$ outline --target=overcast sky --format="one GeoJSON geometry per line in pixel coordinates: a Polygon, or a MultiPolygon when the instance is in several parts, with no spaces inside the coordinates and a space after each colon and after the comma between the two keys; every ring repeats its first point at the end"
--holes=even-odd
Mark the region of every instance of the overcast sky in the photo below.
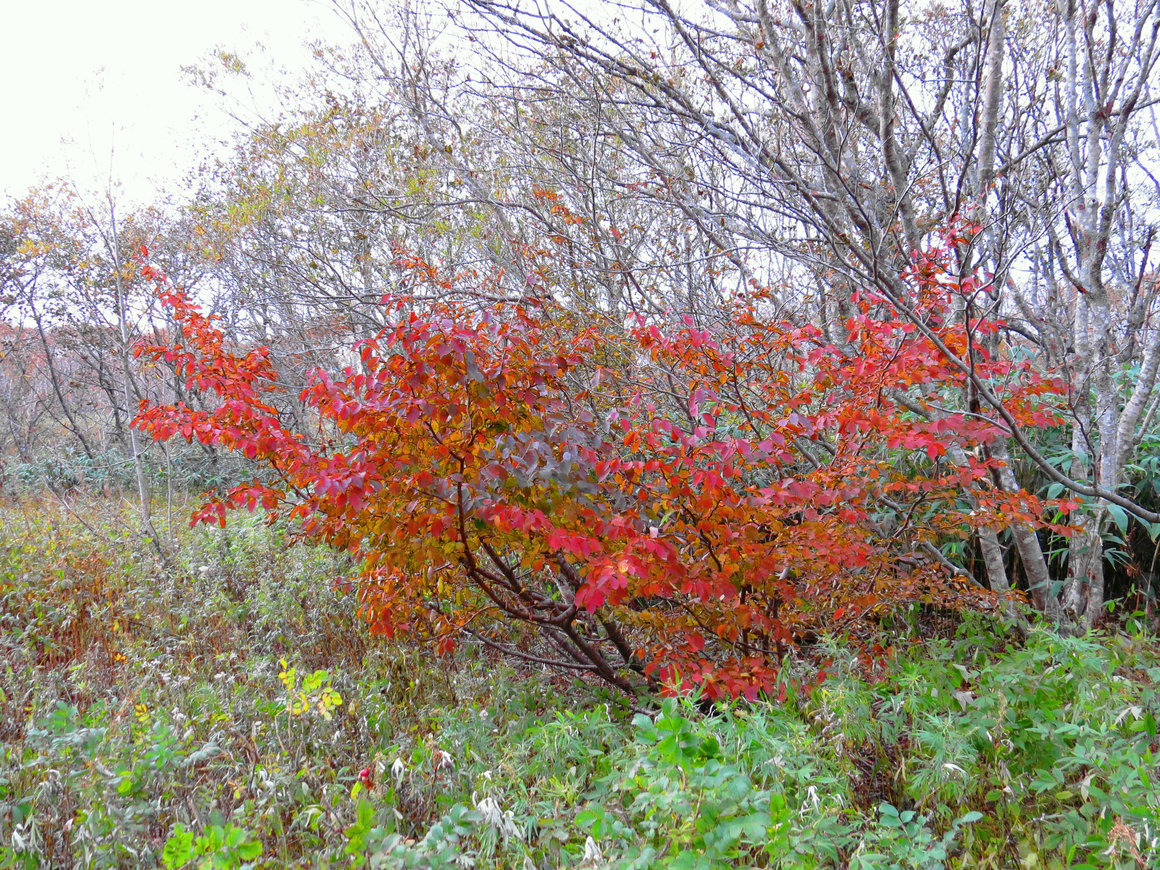
{"type": "Polygon", "coordinates": [[[68,176],[88,190],[103,189],[111,175],[121,183],[121,197],[136,202],[148,201],[159,184],[174,188],[205,152],[206,142],[227,134],[231,123],[213,98],[186,83],[180,67],[202,62],[216,46],[252,57],[255,43],[264,44],[266,57],[289,69],[300,69],[308,56],[306,41],[319,38],[348,42],[348,33],[324,0],[188,0],[181,2],[135,0],[4,0],[0,17],[0,80],[3,84],[3,132],[0,136],[0,197],[18,195],[42,180],[68,176]]]}

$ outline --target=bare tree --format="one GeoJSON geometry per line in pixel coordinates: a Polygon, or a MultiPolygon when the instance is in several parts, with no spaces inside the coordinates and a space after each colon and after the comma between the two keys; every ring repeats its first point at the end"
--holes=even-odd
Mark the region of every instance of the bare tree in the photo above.
{"type": "MultiPolygon", "coordinates": [[[[152,519],[146,448],[130,425],[142,399],[168,396],[167,384],[145,376],[133,356],[134,346],[143,336],[155,334],[164,324],[151,284],[142,278],[138,249],[147,245],[162,260],[176,237],[165,215],[150,209],[121,219],[110,194],[101,208],[90,203],[67,187],[39,191],[13,203],[3,220],[3,236],[14,243],[6,246],[2,277],[7,308],[5,312],[17,354],[5,359],[6,383],[24,383],[36,397],[38,425],[21,438],[26,457],[59,450],[62,434],[74,440],[92,465],[103,464],[116,477],[119,465],[131,468],[143,535],[164,555],[152,519]],[[27,367],[18,382],[12,369],[23,361],[27,367]]],[[[5,403],[9,415],[19,415],[28,400],[5,403]]],[[[184,274],[178,259],[168,258],[179,281],[184,274]]],[[[8,428],[15,432],[20,420],[9,418],[8,428]]]]}

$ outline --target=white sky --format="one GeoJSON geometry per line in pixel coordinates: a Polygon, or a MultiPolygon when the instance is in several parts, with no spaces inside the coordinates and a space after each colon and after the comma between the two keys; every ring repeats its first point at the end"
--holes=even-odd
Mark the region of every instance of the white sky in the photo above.
{"type": "Polygon", "coordinates": [[[218,99],[187,84],[179,68],[202,63],[216,46],[252,58],[255,44],[263,45],[268,61],[290,70],[301,69],[309,55],[307,40],[350,41],[350,33],[325,0],[27,0],[0,0],[0,199],[19,195],[43,180],[68,177],[87,190],[104,190],[111,178],[120,185],[119,197],[134,203],[148,202],[160,186],[176,193],[184,176],[213,145],[233,128],[218,99]]]}

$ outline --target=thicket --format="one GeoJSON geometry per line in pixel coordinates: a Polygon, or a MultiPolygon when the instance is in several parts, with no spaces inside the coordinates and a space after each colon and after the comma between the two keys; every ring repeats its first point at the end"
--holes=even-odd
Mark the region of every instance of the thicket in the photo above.
{"type": "MultiPolygon", "coordinates": [[[[65,182],[6,204],[0,216],[0,447],[3,479],[1,865],[279,866],[323,862],[378,866],[1152,866],[1157,857],[1155,582],[1160,524],[1160,335],[1155,237],[1157,144],[1149,90],[1160,55],[1160,0],[1041,4],[1011,0],[906,8],[896,0],[856,0],[826,8],[793,2],[641,3],[575,20],[562,4],[464,0],[436,16],[354,0],[335,5],[352,26],[354,48],[318,47],[315,75],[280,90],[286,111],[250,124],[180,206],[121,212],[112,192],[92,200],[65,182]],[[220,529],[184,529],[186,514],[220,529]]],[[[251,73],[241,57],[226,52],[192,75],[214,90],[251,73]]]]}
{"type": "MultiPolygon", "coordinates": [[[[882,395],[881,414],[911,429],[880,433],[904,464],[934,430],[987,420],[999,434],[951,438],[945,463],[988,465],[989,485],[972,479],[968,499],[1061,498],[1077,506],[1069,516],[1014,511],[1001,523],[981,522],[964,503],[948,509],[967,521],[919,543],[918,572],[932,564],[1000,595],[1019,588],[1049,620],[1082,630],[1100,620],[1106,599],[1153,596],[1156,530],[1154,444],[1160,352],[1155,323],[1154,187],[1127,181],[1156,175],[1148,86],[1160,52],[1157,2],[1040,7],[1012,0],[904,11],[898,3],[850,2],[829,18],[793,3],[638,4],[631,15],[571,20],[563,8],[477,0],[425,12],[353,0],[339,10],[351,25],[354,47],[319,47],[311,77],[278,87],[284,111],[238,132],[229,156],[208,164],[180,206],[120,210],[114,196],[91,198],[63,181],[6,204],[0,219],[0,350],[7,365],[0,400],[9,491],[43,482],[62,492],[81,484],[135,493],[141,536],[156,540],[150,491],[236,483],[218,454],[152,450],[129,425],[142,402],[216,412],[168,368],[142,369],[134,348],[173,343],[179,326],[135,252],[218,315],[235,352],[266,347],[281,383],[294,385],[272,406],[286,431],[309,432],[319,411],[297,397],[312,368],[340,374],[354,345],[396,325],[384,295],[432,317],[442,304],[470,308],[540,305],[565,344],[583,336],[628,356],[568,367],[565,379],[599,373],[604,387],[567,384],[571,400],[591,392],[601,415],[637,391],[655,394],[654,423],[696,433],[687,403],[717,348],[646,346],[624,328],[658,328],[666,342],[737,337],[742,370],[735,383],[760,392],[783,374],[796,381],[754,398],[755,408],[799,400],[822,363],[766,348],[788,371],[758,373],[743,356],[778,329],[853,366],[863,353],[882,373],[837,371],[834,384],[814,384],[816,401],[861,402],[882,395]],[[1037,432],[1011,393],[1047,385],[1057,428],[1037,432]],[[946,371],[892,372],[888,349],[933,352],[946,371]],[[947,299],[932,307],[920,271],[939,247],[947,299]],[[740,323],[738,311],[761,295],[756,330],[740,323]],[[1048,534],[1042,522],[1067,519],[1071,534],[1048,534]]],[[[754,443],[766,422],[709,399],[723,407],[712,440],[754,443]]],[[[192,77],[217,91],[253,73],[241,56],[222,52],[192,77]]],[[[722,661],[790,642],[772,622],[738,645],[725,628],[722,661]]],[[[845,447],[817,419],[798,477],[845,447]]],[[[874,522],[885,533],[927,519],[896,494],[874,522]]],[[[561,625],[572,665],[615,670],[604,654],[588,655],[561,625]]],[[[612,657],[618,665],[648,667],[628,640],[612,657]]],[[[770,675],[721,673],[731,692],[770,675]]],[[[907,470],[924,487],[925,467],[907,470]]]]}

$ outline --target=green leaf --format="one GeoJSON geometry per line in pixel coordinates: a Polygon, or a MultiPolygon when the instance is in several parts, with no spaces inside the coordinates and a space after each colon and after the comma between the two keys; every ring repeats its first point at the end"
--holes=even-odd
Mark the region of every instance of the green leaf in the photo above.
{"type": "Polygon", "coordinates": [[[1109,515],[1121,533],[1126,535],[1129,523],[1129,517],[1125,510],[1120,506],[1113,504],[1107,504],[1107,510],[1109,515]]]}
{"type": "Polygon", "coordinates": [[[167,841],[162,852],[162,861],[166,868],[181,868],[190,862],[194,854],[193,847],[194,835],[187,830],[183,824],[177,823],[172,834],[167,841]]]}
{"type": "Polygon", "coordinates": [[[245,860],[251,860],[255,859],[261,855],[263,850],[262,844],[256,840],[251,840],[240,845],[236,850],[238,856],[245,860]]]}

